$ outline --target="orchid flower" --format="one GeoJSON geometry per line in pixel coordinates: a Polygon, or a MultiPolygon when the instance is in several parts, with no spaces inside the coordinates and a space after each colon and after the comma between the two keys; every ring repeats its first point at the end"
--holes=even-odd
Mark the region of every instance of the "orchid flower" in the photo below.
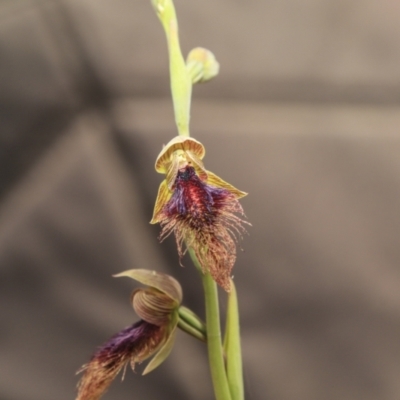
{"type": "Polygon", "coordinates": [[[125,276],[130,277],[150,287],[137,289],[132,295],[132,306],[141,319],[113,336],[101,346],[96,351],[89,362],[78,371],[84,373],[78,385],[78,394],[76,400],[98,400],[103,394],[120,371],[130,363],[131,368],[135,370],[135,365],[154,355],[142,374],[147,374],[160,365],[169,355],[173,345],[179,318],[178,312],[182,299],[182,292],[180,284],[173,278],[164,274],[142,269],[135,269],[119,273],[117,277],[125,276]]]}
{"type": "Polygon", "coordinates": [[[213,173],[205,169],[202,160],[205,154],[204,146],[194,138],[179,136],[173,139],[163,148],[156,161],[155,168],[157,172],[165,174],[166,178],[161,184],[158,192],[151,224],[160,223],[162,228],[160,236],[161,241],[174,232],[180,258],[182,258],[188,248],[192,248],[200,264],[203,271],[209,271],[214,280],[229,293],[231,272],[236,259],[236,238],[241,236],[245,230],[242,223],[248,223],[243,220],[244,213],[238,199],[247,195],[213,173]]]}

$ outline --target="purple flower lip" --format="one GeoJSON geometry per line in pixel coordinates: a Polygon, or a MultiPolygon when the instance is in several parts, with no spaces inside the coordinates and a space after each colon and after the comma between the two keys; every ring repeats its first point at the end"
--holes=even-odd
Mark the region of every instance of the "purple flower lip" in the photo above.
{"type": "Polygon", "coordinates": [[[99,348],[92,357],[89,363],[85,364],[78,372],[85,372],[78,385],[78,394],[75,400],[97,400],[101,397],[118,374],[129,362],[133,370],[135,365],[141,362],[155,353],[162,343],[165,333],[165,327],[160,327],[141,320],[124,329],[112,337],[99,348]]]}
{"type": "Polygon", "coordinates": [[[185,254],[187,248],[193,249],[204,271],[209,271],[216,282],[228,292],[230,288],[230,275],[236,259],[236,241],[245,231],[243,224],[248,223],[243,220],[244,215],[243,210],[238,200],[237,189],[233,190],[231,185],[227,184],[219,187],[202,180],[198,176],[194,167],[189,164],[178,170],[172,188],[172,193],[168,196],[159,193],[158,200],[161,196],[163,201],[162,208],[156,201],[156,208],[153,221],[159,222],[162,228],[160,236],[161,241],[174,232],[180,258],[185,254]]]}

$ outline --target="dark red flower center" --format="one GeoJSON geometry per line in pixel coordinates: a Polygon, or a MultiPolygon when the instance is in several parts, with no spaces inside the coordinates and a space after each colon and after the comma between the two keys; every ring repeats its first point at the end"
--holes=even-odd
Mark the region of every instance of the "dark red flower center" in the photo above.
{"type": "Polygon", "coordinates": [[[203,229],[207,226],[213,225],[221,207],[226,200],[231,195],[226,189],[218,188],[208,185],[200,180],[193,167],[188,166],[183,169],[179,170],[173,188],[174,192],[165,209],[165,213],[169,216],[173,216],[179,219],[185,219],[192,229],[203,229]]]}

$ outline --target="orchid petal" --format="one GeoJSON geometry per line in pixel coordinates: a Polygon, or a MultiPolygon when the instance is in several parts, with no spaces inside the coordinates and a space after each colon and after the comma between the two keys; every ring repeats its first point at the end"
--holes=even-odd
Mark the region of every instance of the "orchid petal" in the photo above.
{"type": "Polygon", "coordinates": [[[186,150],[186,155],[189,162],[194,168],[196,172],[196,173],[202,181],[206,181],[208,177],[207,171],[206,171],[203,163],[201,159],[197,156],[195,152],[188,150],[187,152],[186,150]]]}
{"type": "Polygon", "coordinates": [[[172,155],[170,164],[165,179],[167,183],[168,188],[172,193],[173,189],[173,188],[179,169],[184,168],[187,164],[188,163],[186,153],[182,150],[176,150],[172,155]]]}
{"type": "Polygon", "coordinates": [[[219,177],[215,174],[209,171],[207,171],[208,176],[207,183],[208,184],[216,187],[225,189],[229,191],[231,193],[238,199],[243,197],[247,195],[248,193],[241,191],[225,181],[221,178],[219,177]]]}

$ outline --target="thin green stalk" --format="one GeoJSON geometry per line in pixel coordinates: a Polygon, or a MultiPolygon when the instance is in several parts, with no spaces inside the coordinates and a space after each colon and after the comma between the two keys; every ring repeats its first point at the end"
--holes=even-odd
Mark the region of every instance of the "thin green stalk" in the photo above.
{"type": "Polygon", "coordinates": [[[207,271],[203,276],[203,284],[205,295],[207,334],[207,338],[209,361],[216,399],[217,400],[230,400],[231,396],[226,374],[223,355],[223,350],[221,342],[221,336],[219,310],[217,287],[210,274],[207,271]]]}
{"type": "Polygon", "coordinates": [[[240,328],[238,304],[236,289],[233,280],[231,280],[231,290],[228,299],[226,325],[224,343],[224,349],[226,357],[226,364],[227,376],[231,394],[233,400],[244,400],[244,388],[243,381],[242,362],[240,336],[240,328]]]}
{"type": "Polygon", "coordinates": [[[172,0],[152,0],[153,5],[158,16],[164,28],[167,39],[169,54],[170,70],[171,88],[176,122],[179,134],[185,136],[189,136],[190,105],[191,101],[192,82],[185,63],[180,47],[178,31],[178,24],[175,9],[172,0]]]}
{"type": "MultiPolygon", "coordinates": [[[[216,284],[209,273],[205,272],[206,273],[201,273],[202,277],[203,285],[205,296],[206,320],[207,332],[207,341],[209,361],[211,375],[213,383],[216,400],[231,400],[231,396],[225,369],[221,336],[219,309],[218,293],[216,284]]],[[[195,266],[201,271],[201,267],[192,249],[190,249],[189,253],[195,266]]]]}

